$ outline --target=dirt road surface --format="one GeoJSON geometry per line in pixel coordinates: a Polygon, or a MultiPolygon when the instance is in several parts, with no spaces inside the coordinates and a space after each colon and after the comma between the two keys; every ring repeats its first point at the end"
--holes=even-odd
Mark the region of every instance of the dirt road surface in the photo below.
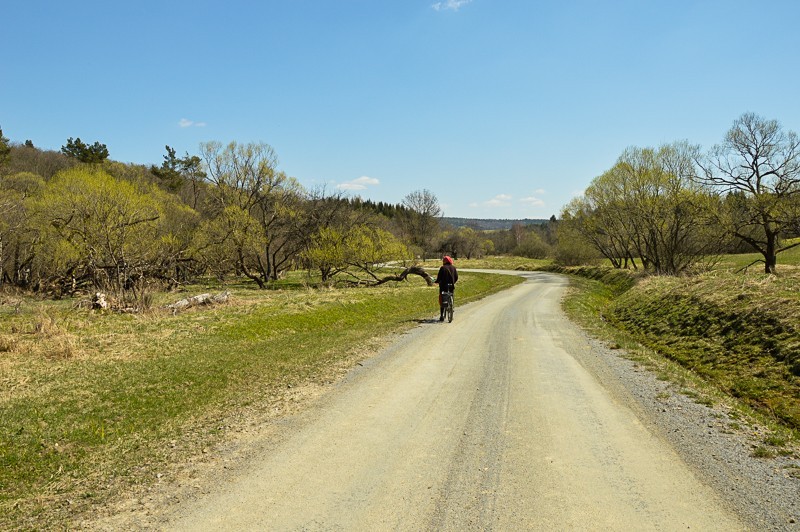
{"type": "Polygon", "coordinates": [[[453,323],[426,322],[350,376],[321,402],[289,423],[280,442],[243,472],[217,486],[215,490],[178,507],[162,524],[168,530],[548,530],[558,529],[655,530],[738,530],[746,528],[711,488],[705,485],[664,441],[653,435],[639,419],[580,364],[575,354],[586,349],[586,339],[562,314],[559,302],[568,281],[546,273],[527,273],[528,282],[474,304],[458,307],[453,323]]]}

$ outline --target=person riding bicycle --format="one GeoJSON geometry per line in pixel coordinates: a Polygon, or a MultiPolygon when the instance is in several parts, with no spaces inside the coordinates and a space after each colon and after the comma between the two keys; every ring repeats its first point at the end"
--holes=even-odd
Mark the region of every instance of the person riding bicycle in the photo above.
{"type": "Polygon", "coordinates": [[[449,256],[443,256],[443,264],[438,271],[436,279],[434,282],[439,285],[439,289],[440,321],[444,321],[444,310],[442,292],[448,291],[453,293],[458,279],[458,273],[453,263],[453,259],[449,256]]]}

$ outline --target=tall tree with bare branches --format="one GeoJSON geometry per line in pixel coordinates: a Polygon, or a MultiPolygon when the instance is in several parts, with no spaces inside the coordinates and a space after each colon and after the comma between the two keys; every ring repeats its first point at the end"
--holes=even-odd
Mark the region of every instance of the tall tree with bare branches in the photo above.
{"type": "Polygon", "coordinates": [[[792,131],[785,131],[777,120],[769,120],[752,113],[745,113],[736,120],[721,144],[714,146],[705,158],[697,162],[702,170],[696,179],[720,196],[724,207],[715,214],[726,230],[762,255],[766,273],[775,273],[778,254],[799,244],[784,244],[788,232],[795,232],[800,226],[800,137],[792,131]]]}
{"type": "Polygon", "coordinates": [[[407,209],[402,214],[400,222],[409,241],[420,249],[424,256],[439,227],[439,219],[442,215],[442,209],[436,196],[430,190],[424,189],[412,192],[403,198],[402,205],[407,209]]]}

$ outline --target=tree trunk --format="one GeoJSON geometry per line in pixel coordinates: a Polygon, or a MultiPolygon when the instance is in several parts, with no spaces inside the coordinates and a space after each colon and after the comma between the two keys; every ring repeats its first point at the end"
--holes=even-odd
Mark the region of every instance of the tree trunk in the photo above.
{"type": "Polygon", "coordinates": [[[776,254],[776,244],[777,236],[770,233],[767,237],[767,243],[766,248],[764,251],[765,269],[765,273],[770,274],[775,274],[776,272],[777,259],[776,254]]]}

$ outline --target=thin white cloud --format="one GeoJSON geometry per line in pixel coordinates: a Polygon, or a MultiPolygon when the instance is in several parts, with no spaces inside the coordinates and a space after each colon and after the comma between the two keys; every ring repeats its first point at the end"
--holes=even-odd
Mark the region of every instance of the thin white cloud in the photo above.
{"type": "Polygon", "coordinates": [[[352,181],[352,183],[357,184],[368,186],[375,185],[379,185],[380,181],[376,178],[372,178],[367,176],[362,176],[352,181]]]}
{"type": "Polygon", "coordinates": [[[485,202],[484,201],[484,205],[488,207],[499,207],[508,206],[513,198],[512,196],[505,194],[500,194],[485,202]]]}
{"type": "Polygon", "coordinates": [[[380,181],[376,178],[366,176],[362,176],[348,182],[342,183],[337,185],[336,188],[340,190],[366,190],[368,186],[376,186],[380,184],[380,181]]]}
{"type": "Polygon", "coordinates": [[[437,11],[450,10],[454,11],[458,11],[461,7],[471,2],[473,0],[445,0],[447,1],[442,1],[432,4],[432,8],[437,11]]]}
{"type": "Polygon", "coordinates": [[[521,198],[519,201],[522,203],[532,206],[544,206],[545,202],[539,198],[538,198],[534,196],[527,196],[529,197],[521,198]]]}
{"type": "Polygon", "coordinates": [[[546,191],[543,189],[537,189],[533,191],[533,194],[542,195],[546,194],[546,191]]]}
{"type": "Polygon", "coordinates": [[[367,187],[363,185],[352,183],[343,183],[336,186],[336,189],[349,191],[350,190],[365,190],[367,187]]]}
{"type": "Polygon", "coordinates": [[[207,123],[203,122],[197,122],[184,118],[183,118],[178,123],[179,127],[183,128],[194,127],[205,127],[207,123]]]}

